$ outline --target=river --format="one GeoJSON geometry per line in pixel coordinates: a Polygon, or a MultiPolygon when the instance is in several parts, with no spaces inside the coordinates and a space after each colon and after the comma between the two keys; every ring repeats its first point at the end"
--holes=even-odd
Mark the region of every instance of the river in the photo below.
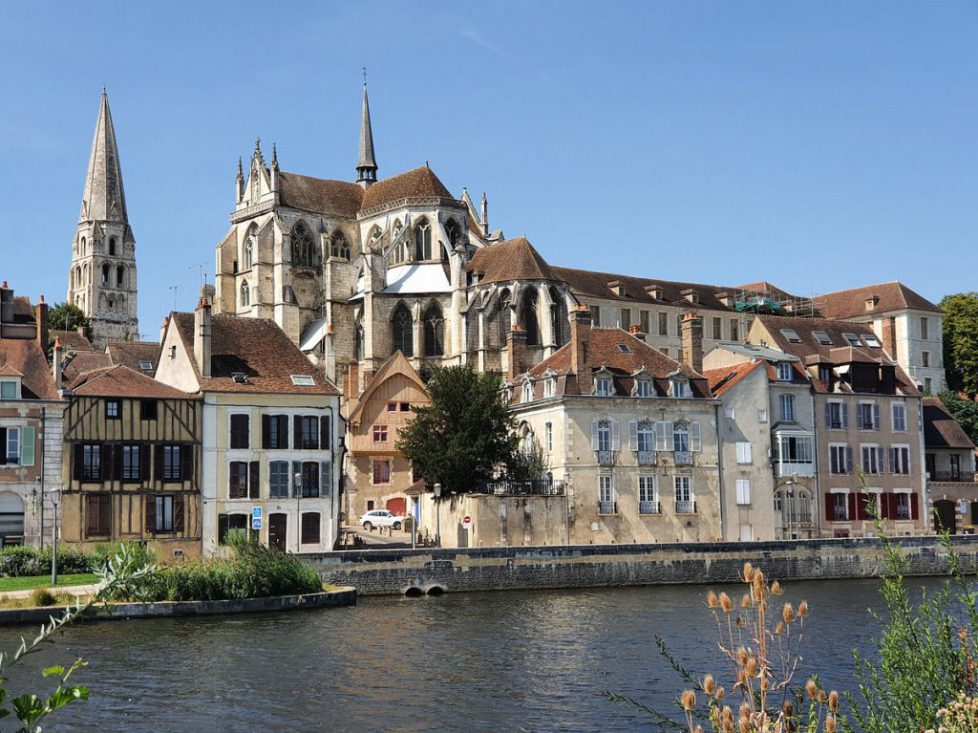
{"type": "MultiPolygon", "coordinates": [[[[49,719],[44,731],[117,731],[125,733],[287,731],[653,731],[658,728],[639,712],[597,696],[598,690],[611,690],[666,708],[682,685],[655,649],[654,636],[660,634],[692,670],[722,672],[716,652],[716,628],[705,605],[705,587],[647,587],[625,589],[461,594],[429,598],[363,598],[357,607],[250,616],[78,624],[26,663],[30,670],[83,657],[90,663],[77,677],[91,689],[91,700],[73,704],[49,719]]],[[[871,581],[788,583],[784,600],[808,599],[812,613],[805,627],[804,660],[799,679],[815,671],[830,685],[851,685],[851,648],[866,650],[875,629],[866,609],[879,606],[878,583],[871,581]]],[[[2,647],[11,648],[15,634],[8,628],[0,635],[2,647]]],[[[16,693],[25,679],[20,671],[14,679],[16,693]]],[[[25,678],[35,690],[38,676],[25,678]]]]}

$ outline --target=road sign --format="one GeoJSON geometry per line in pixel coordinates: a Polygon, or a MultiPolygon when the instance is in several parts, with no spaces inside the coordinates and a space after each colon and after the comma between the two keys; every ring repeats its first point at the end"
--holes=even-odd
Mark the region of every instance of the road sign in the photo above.
{"type": "Polygon", "coordinates": [[[472,525],[472,517],[469,515],[465,515],[462,520],[462,524],[464,529],[468,530],[472,525]]]}
{"type": "Polygon", "coordinates": [[[262,518],[259,516],[252,518],[252,530],[257,531],[262,528],[262,518]]]}
{"type": "Polygon", "coordinates": [[[253,520],[256,519],[261,520],[263,515],[262,509],[261,505],[253,507],[251,512],[253,520]]]}

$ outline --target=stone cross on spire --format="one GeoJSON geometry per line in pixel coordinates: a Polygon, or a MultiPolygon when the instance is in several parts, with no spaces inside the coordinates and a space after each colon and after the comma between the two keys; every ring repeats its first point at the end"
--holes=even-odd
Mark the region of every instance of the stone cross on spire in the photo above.
{"type": "Polygon", "coordinates": [[[356,168],[358,176],[356,182],[365,188],[376,181],[376,172],[378,167],[376,163],[366,83],[366,71],[364,67],[363,98],[358,160],[356,168]]]}
{"type": "Polygon", "coordinates": [[[106,91],[103,89],[98,117],[86,175],[80,217],[80,221],[110,221],[128,224],[127,214],[119,153],[106,91]]]}

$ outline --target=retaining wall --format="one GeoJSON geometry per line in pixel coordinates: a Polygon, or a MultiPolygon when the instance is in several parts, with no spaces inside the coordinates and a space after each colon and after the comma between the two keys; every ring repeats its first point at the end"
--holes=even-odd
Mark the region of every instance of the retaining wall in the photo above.
{"type": "MultiPolygon", "coordinates": [[[[432,590],[447,592],[679,584],[719,583],[736,581],[746,560],[762,568],[769,578],[782,580],[871,578],[880,576],[883,547],[881,540],[858,538],[739,543],[696,543],[682,544],[394,550],[347,551],[301,556],[328,582],[357,587],[359,595],[384,595],[432,590]]],[[[908,575],[943,575],[948,569],[946,552],[937,537],[904,537],[891,540],[900,544],[908,560],[908,575]]],[[[950,538],[965,572],[978,572],[978,536],[958,536],[950,538]]]]}

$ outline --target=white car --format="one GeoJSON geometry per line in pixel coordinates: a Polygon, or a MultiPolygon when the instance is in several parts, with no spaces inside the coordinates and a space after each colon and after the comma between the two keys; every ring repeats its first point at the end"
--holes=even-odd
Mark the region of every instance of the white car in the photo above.
{"type": "Polygon", "coordinates": [[[389,511],[384,509],[370,510],[359,518],[359,522],[364,530],[370,531],[375,527],[389,527],[395,530],[400,530],[404,523],[405,517],[393,514],[389,511]]]}

